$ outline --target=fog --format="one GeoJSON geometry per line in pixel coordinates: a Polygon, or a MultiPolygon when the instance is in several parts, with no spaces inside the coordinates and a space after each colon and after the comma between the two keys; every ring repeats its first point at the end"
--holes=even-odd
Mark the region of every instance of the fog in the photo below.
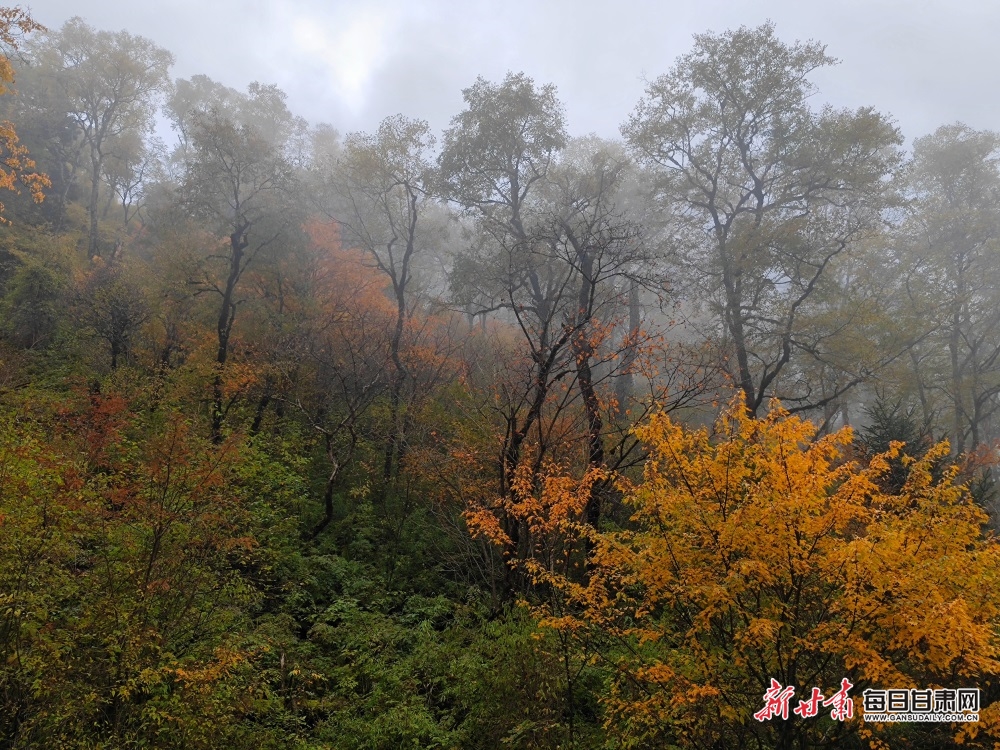
{"type": "Polygon", "coordinates": [[[1000,728],[1000,140],[991,57],[1000,11],[981,2],[954,10],[939,2],[621,3],[270,2],[52,3],[33,8],[45,31],[20,9],[0,8],[0,739],[2,747],[361,750],[415,748],[562,750],[624,748],[992,747],[1000,728]]]}
{"type": "Polygon", "coordinates": [[[55,29],[75,14],[97,28],[123,29],[148,37],[176,54],[175,77],[202,73],[241,90],[252,80],[276,84],[289,94],[290,109],[314,122],[329,122],[342,132],[372,129],[383,117],[400,112],[424,119],[439,130],[461,106],[461,91],[479,75],[496,80],[509,70],[523,71],[540,82],[554,82],[566,106],[571,131],[613,137],[643,91],[643,80],[666,72],[676,57],[690,47],[692,34],[774,21],[783,39],[820,39],[842,64],[817,76],[822,101],[841,106],[873,105],[895,117],[908,140],[933,131],[941,122],[958,120],[978,129],[1000,129],[1000,113],[990,92],[995,86],[995,30],[1000,22],[1000,5],[986,0],[955,3],[942,0],[846,0],[834,3],[719,0],[687,4],[626,0],[614,3],[556,0],[540,3],[517,0],[508,3],[382,0],[355,2],[221,0],[210,3],[180,0],[152,3],[123,3],[110,0],[40,0],[30,5],[38,20],[55,29]]]}

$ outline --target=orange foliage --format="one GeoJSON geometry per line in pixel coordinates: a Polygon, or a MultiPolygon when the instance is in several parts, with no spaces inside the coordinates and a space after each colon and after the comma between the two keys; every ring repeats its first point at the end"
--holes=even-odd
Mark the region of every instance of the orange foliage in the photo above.
{"type": "Polygon", "coordinates": [[[503,527],[512,523],[521,524],[529,536],[519,541],[527,549],[511,559],[512,564],[521,565],[537,583],[545,580],[556,571],[566,573],[579,539],[590,532],[580,524],[594,484],[607,478],[606,472],[598,468],[591,468],[580,481],[563,472],[551,461],[545,461],[540,475],[529,456],[517,468],[509,497],[497,499],[489,505],[469,508],[464,515],[472,535],[483,536],[512,553],[513,541],[503,527]]]}
{"type": "MultiPolygon", "coordinates": [[[[561,593],[559,607],[545,610],[543,624],[560,631],[622,644],[608,659],[613,665],[612,691],[606,701],[609,728],[619,731],[627,747],[671,742],[691,747],[776,746],[847,735],[861,728],[860,694],[867,688],[983,686],[1000,671],[1000,544],[982,534],[987,519],[949,469],[940,477],[933,468],[949,451],[943,444],[910,465],[907,483],[899,495],[884,494],[879,481],[896,449],[864,466],[843,460],[850,430],[817,439],[813,424],[790,416],[775,404],[765,420],[749,419],[737,398],[720,419],[714,432],[687,429],[658,414],[637,432],[651,454],[640,484],[621,483],[634,512],[629,529],[597,533],[574,523],[593,477],[579,483],[549,475],[529,498],[522,483],[509,510],[536,525],[591,539],[587,580],[550,566],[533,565],[534,579],[561,593]],[[830,694],[846,675],[854,685],[855,720],[840,725],[822,717],[761,724],[753,719],[771,678],[806,691],[814,684],[830,694]]],[[[955,730],[966,743],[1000,728],[1000,713],[989,705],[978,724],[955,730]]],[[[481,513],[470,515],[470,525],[495,540],[505,541],[500,529],[481,513]]],[[[879,737],[880,727],[864,728],[879,737]]]]}
{"type": "MultiPolygon", "coordinates": [[[[47,175],[34,172],[35,162],[29,157],[27,148],[20,143],[13,124],[4,120],[0,125],[0,189],[20,193],[19,184],[27,187],[36,203],[40,203],[44,198],[43,189],[52,185],[47,175]]],[[[16,49],[20,37],[24,34],[44,29],[22,8],[0,8],[0,40],[7,49],[16,49]]],[[[0,94],[9,93],[14,80],[14,70],[7,55],[0,54],[0,94]]],[[[2,217],[4,206],[0,201],[0,224],[10,225],[10,221],[2,217]]]]}
{"type": "Polygon", "coordinates": [[[342,248],[337,222],[325,222],[313,220],[306,223],[305,229],[311,240],[317,256],[315,276],[318,297],[325,305],[327,312],[332,312],[341,306],[363,299],[368,305],[375,306],[388,315],[396,314],[387,294],[390,288],[388,279],[369,264],[362,250],[342,248]]]}
{"type": "MultiPolygon", "coordinates": [[[[342,248],[337,223],[312,220],[305,227],[317,256],[314,278],[315,292],[327,329],[336,327],[338,337],[350,337],[359,348],[363,342],[369,346],[380,339],[387,346],[389,331],[397,315],[390,278],[371,264],[370,257],[361,250],[342,248]]],[[[453,359],[456,336],[450,329],[453,320],[450,314],[408,315],[405,321],[400,356],[410,376],[424,385],[429,381],[437,382],[445,371],[449,372],[457,367],[453,359]]]]}

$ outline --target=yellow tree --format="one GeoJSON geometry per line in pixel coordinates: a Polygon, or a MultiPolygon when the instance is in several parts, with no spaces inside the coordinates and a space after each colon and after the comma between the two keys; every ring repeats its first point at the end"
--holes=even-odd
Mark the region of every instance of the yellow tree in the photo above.
{"type": "MultiPolygon", "coordinates": [[[[20,143],[14,125],[5,120],[0,123],[0,188],[16,193],[20,192],[19,184],[27,187],[36,203],[43,200],[42,189],[51,185],[47,176],[33,171],[35,163],[28,155],[28,149],[20,143]]],[[[26,11],[17,7],[0,7],[0,94],[11,93],[14,80],[14,71],[9,55],[16,50],[23,35],[45,29],[34,21],[26,11]]],[[[0,217],[0,223],[9,224],[9,220],[0,217]]],[[[5,207],[0,201],[0,215],[5,207]]]]}
{"type": "MultiPolygon", "coordinates": [[[[943,443],[911,466],[900,494],[888,494],[882,481],[889,455],[878,456],[866,467],[849,460],[850,429],[817,440],[815,426],[774,406],[766,419],[752,420],[736,398],[712,431],[686,429],[660,414],[638,431],[650,454],[642,481],[624,490],[634,513],[629,529],[595,533],[582,524],[577,528],[591,537],[590,574],[582,584],[552,567],[535,566],[536,579],[564,595],[559,607],[548,608],[544,624],[583,639],[614,667],[606,700],[608,726],[630,747],[654,746],[776,748],[854,745],[869,736],[873,746],[899,734],[918,733],[934,747],[961,737],[967,743],[1000,726],[997,704],[983,708],[979,724],[925,728],[864,725],[860,700],[865,689],[985,687],[1000,670],[998,641],[1000,546],[982,533],[987,517],[955,479],[955,471],[939,468],[948,446],[943,443]],[[793,708],[817,686],[826,700],[840,688],[844,677],[852,684],[852,720],[833,720],[830,707],[811,715],[796,715],[793,708]],[[758,720],[772,679],[795,690],[788,719],[758,720]]],[[[538,512],[580,507],[574,482],[548,481],[538,512]]]]}

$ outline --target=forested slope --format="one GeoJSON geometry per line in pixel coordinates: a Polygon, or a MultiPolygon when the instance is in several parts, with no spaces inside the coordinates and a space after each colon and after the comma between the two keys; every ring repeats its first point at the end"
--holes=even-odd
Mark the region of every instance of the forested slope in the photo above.
{"type": "Polygon", "coordinates": [[[277,86],[255,83],[242,92],[203,76],[172,80],[173,54],[127,31],[98,31],[79,18],[47,31],[18,9],[0,9],[2,64],[0,295],[0,748],[892,748],[991,747],[1000,733],[1000,590],[993,469],[1000,400],[1000,136],[953,123],[903,149],[903,136],[878,109],[839,110],[813,102],[812,72],[834,62],[819,43],[784,43],[772,25],[700,36],[624,118],[621,141],[572,136],[556,89],[519,73],[469,83],[462,108],[443,132],[398,113],[370,133],[341,133],[295,116],[277,86]],[[864,689],[980,689],[977,723],[883,724],[862,721],[864,689]],[[848,680],[851,704],[756,719],[774,682],[831,700],[848,680]],[[158,117],[170,122],[171,143],[156,137],[158,117]]]}

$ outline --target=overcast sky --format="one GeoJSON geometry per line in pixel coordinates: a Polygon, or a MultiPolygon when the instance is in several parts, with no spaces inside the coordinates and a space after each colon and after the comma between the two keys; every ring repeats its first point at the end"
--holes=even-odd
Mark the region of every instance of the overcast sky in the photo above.
{"type": "Polygon", "coordinates": [[[958,119],[975,128],[1000,130],[997,81],[1000,64],[1000,3],[995,0],[628,0],[520,0],[451,2],[444,0],[36,0],[28,5],[37,20],[54,29],[75,14],[97,28],[128,31],[150,38],[175,54],[175,78],[202,73],[241,90],[252,80],[277,84],[288,94],[290,108],[313,123],[329,122],[342,132],[373,129],[384,116],[399,113],[425,119],[438,131],[462,108],[461,91],[479,75],[498,81],[509,70],[526,72],[539,83],[555,83],[565,104],[571,133],[613,137],[642,94],[644,80],[668,71],[676,57],[690,48],[692,34],[774,21],[780,39],[820,40],[842,64],[816,74],[820,103],[855,107],[870,104],[894,117],[908,141],[958,119]]]}

